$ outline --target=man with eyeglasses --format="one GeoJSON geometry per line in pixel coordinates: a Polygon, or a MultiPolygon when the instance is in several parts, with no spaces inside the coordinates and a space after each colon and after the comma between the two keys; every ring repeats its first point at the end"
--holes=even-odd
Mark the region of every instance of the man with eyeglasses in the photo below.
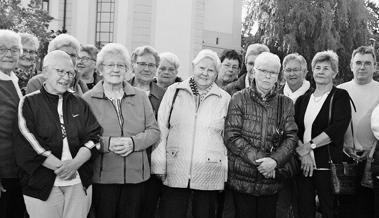
{"type": "Polygon", "coordinates": [[[233,50],[227,50],[224,50],[220,58],[221,62],[221,68],[217,78],[216,83],[220,88],[224,89],[226,85],[230,84],[232,82],[236,81],[238,77],[239,69],[241,68],[242,64],[241,56],[240,55],[237,51],[233,50]]]}
{"type": "Polygon", "coordinates": [[[238,80],[231,83],[226,86],[224,90],[228,92],[231,96],[236,92],[250,86],[252,79],[253,81],[254,75],[254,71],[253,69],[255,60],[257,56],[263,52],[269,52],[269,48],[265,45],[256,43],[257,44],[250,44],[246,52],[245,59],[246,73],[240,76],[238,80]]]}
{"type": "MultiPolygon", "coordinates": [[[[353,72],[354,77],[352,80],[339,85],[339,88],[347,90],[357,110],[352,110],[352,123],[354,131],[354,136],[351,131],[346,131],[344,139],[344,151],[351,157],[359,161],[359,173],[362,177],[367,158],[370,151],[376,145],[377,141],[371,130],[371,114],[375,107],[379,102],[379,82],[373,80],[373,75],[376,70],[376,57],[374,48],[370,46],[361,46],[353,51],[350,64],[351,71],[353,72]]],[[[342,205],[340,212],[347,216],[345,217],[374,217],[374,209],[379,207],[374,203],[379,201],[374,198],[374,193],[373,189],[364,187],[359,184],[358,189],[355,196],[349,197],[347,196],[340,200],[342,205]]]]}
{"type": "Polygon", "coordinates": [[[19,33],[21,39],[23,50],[22,54],[19,61],[18,67],[15,71],[15,73],[19,79],[19,85],[23,94],[25,95],[27,83],[33,76],[37,75],[37,71],[36,67],[38,55],[39,41],[36,36],[33,35],[28,33],[19,33]]]}
{"type": "Polygon", "coordinates": [[[18,84],[18,79],[14,72],[18,64],[22,49],[21,39],[18,34],[10,30],[0,30],[0,217],[5,218],[24,218],[25,209],[20,182],[18,178],[18,168],[16,165],[16,159],[14,153],[16,134],[18,132],[17,123],[17,113],[19,101],[22,96],[22,94],[18,84]]]}
{"type": "MultiPolygon", "coordinates": [[[[75,67],[76,65],[77,59],[80,48],[80,43],[76,38],[71,35],[67,34],[60,34],[52,40],[49,44],[48,49],[48,53],[55,50],[60,50],[66,52],[70,57],[75,67]]],[[[36,91],[41,89],[43,83],[46,79],[43,74],[39,74],[30,79],[27,85],[26,94],[36,91]]],[[[88,89],[85,83],[81,81],[79,77],[81,75],[77,74],[71,85],[71,89],[80,95],[83,95],[88,89]]]]}

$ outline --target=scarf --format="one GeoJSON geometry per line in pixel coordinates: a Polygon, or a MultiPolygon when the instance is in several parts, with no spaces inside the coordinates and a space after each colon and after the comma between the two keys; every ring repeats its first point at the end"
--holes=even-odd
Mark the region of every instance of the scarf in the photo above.
{"type": "Polygon", "coordinates": [[[298,99],[297,98],[304,94],[310,88],[310,84],[309,81],[305,80],[304,81],[301,87],[294,92],[290,89],[287,83],[285,85],[283,90],[283,94],[288,97],[294,102],[298,99]]]}

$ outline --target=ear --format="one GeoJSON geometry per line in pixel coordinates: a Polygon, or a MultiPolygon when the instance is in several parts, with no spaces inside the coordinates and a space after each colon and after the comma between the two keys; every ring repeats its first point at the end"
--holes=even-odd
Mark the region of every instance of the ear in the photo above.
{"type": "Polygon", "coordinates": [[[48,66],[44,66],[42,69],[41,75],[42,74],[44,78],[48,78],[49,71],[48,66]]]}

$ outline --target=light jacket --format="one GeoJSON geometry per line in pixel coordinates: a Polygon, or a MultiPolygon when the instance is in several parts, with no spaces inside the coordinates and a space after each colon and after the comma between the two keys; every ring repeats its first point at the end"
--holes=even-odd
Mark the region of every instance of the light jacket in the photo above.
{"type": "Polygon", "coordinates": [[[152,173],[157,174],[166,174],[165,185],[170,187],[187,188],[189,183],[189,188],[201,190],[222,190],[227,177],[227,152],[223,142],[223,135],[224,123],[230,98],[230,95],[214,84],[214,85],[197,108],[195,99],[189,84],[189,78],[185,81],[171,85],[167,90],[162,100],[158,115],[158,121],[161,132],[161,142],[153,149],[152,158],[152,173]],[[170,121],[171,129],[167,125],[174,94],[179,90],[174,104],[170,121]]]}
{"type": "Polygon", "coordinates": [[[146,149],[158,141],[160,132],[150,103],[147,96],[143,91],[133,87],[127,82],[124,83],[124,95],[121,101],[122,117],[125,120],[123,126],[120,126],[116,110],[112,102],[104,94],[103,82],[101,81],[89,91],[84,94],[83,98],[87,101],[99,123],[103,129],[100,140],[100,156],[95,160],[93,182],[103,184],[115,184],[140,183],[150,178],[150,168],[146,152],[146,149]],[[131,137],[134,144],[134,151],[126,157],[122,157],[108,150],[111,137],[131,137]]]}

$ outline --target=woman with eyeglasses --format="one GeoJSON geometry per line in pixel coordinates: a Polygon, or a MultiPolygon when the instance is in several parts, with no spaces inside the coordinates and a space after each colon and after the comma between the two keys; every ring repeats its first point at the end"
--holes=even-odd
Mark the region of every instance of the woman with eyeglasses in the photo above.
{"type": "Polygon", "coordinates": [[[215,205],[218,191],[223,190],[227,175],[227,155],[223,140],[224,122],[230,97],[227,93],[217,86],[215,82],[221,64],[216,52],[206,49],[201,51],[192,62],[193,70],[193,76],[179,83],[169,86],[163,98],[158,116],[158,121],[161,132],[161,142],[153,149],[152,158],[152,173],[159,175],[164,184],[160,201],[160,218],[185,218],[190,199],[192,199],[192,214],[194,218],[215,217],[215,205]]]}
{"type": "Polygon", "coordinates": [[[160,132],[150,103],[146,94],[142,91],[132,86],[125,80],[130,72],[131,63],[130,56],[127,50],[123,45],[116,43],[109,43],[104,46],[98,54],[96,64],[101,76],[103,76],[103,80],[97,84],[83,96],[90,106],[95,116],[103,129],[100,139],[100,144],[98,148],[100,155],[95,161],[94,165],[93,188],[93,206],[96,217],[119,218],[117,217],[130,218],[139,218],[143,202],[145,182],[150,178],[150,169],[146,149],[158,141],[160,132]]]}
{"type": "Polygon", "coordinates": [[[89,45],[81,45],[81,46],[77,60],[76,67],[80,80],[84,82],[87,85],[88,89],[92,89],[101,79],[101,78],[96,71],[96,58],[98,51],[98,50],[95,46],[91,45],[87,44],[89,45]]]}
{"type": "Polygon", "coordinates": [[[182,82],[181,78],[177,76],[178,72],[179,64],[179,58],[174,54],[170,52],[164,52],[159,55],[160,57],[160,62],[157,71],[157,78],[156,82],[158,86],[166,90],[169,86],[176,82],[182,82]]]}
{"type": "Polygon", "coordinates": [[[342,89],[336,88],[333,84],[333,80],[336,76],[338,72],[338,55],[334,52],[330,50],[316,53],[311,63],[313,74],[313,78],[316,85],[315,90],[306,93],[298,98],[295,105],[295,119],[299,129],[298,133],[299,141],[296,150],[301,162],[301,169],[302,173],[297,177],[298,201],[298,213],[300,218],[314,218],[316,210],[315,194],[317,193],[323,218],[330,218],[334,217],[335,203],[335,197],[332,191],[332,185],[329,166],[330,157],[334,163],[338,163],[342,162],[343,156],[343,145],[344,135],[349,125],[351,117],[350,97],[347,91],[342,89]]]}

